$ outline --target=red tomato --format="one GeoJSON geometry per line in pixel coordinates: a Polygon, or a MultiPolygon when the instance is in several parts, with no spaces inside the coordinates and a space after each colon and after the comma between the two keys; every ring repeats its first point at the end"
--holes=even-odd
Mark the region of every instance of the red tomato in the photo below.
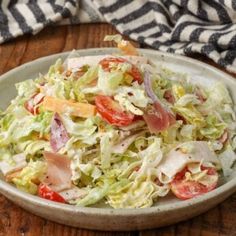
{"type": "MultiPolygon", "coordinates": [[[[171,189],[175,196],[180,199],[182,200],[186,200],[203,194],[208,192],[214,189],[217,185],[217,181],[212,184],[206,186],[196,181],[186,181],[185,178],[185,173],[188,171],[187,168],[185,168],[175,176],[174,180],[171,183],[171,189]]],[[[217,180],[218,180],[218,174],[215,168],[210,167],[206,167],[202,166],[201,169],[204,170],[208,170],[207,173],[207,175],[213,175],[217,176],[217,180]]]]}
{"type": "Polygon", "coordinates": [[[51,188],[44,184],[41,184],[38,189],[38,196],[42,197],[40,198],[45,198],[45,199],[57,202],[64,203],[66,202],[64,198],[59,194],[51,189],[51,188]]]}
{"type": "Polygon", "coordinates": [[[39,111],[38,107],[35,107],[43,101],[44,95],[40,93],[36,93],[38,94],[34,94],[29,100],[25,102],[24,106],[28,111],[34,115],[36,115],[40,112],[39,111]]]}
{"type": "Polygon", "coordinates": [[[140,84],[143,82],[141,74],[138,68],[127,60],[123,58],[117,57],[119,58],[111,57],[107,57],[100,61],[99,63],[105,71],[110,71],[110,63],[115,64],[124,63],[128,63],[132,65],[130,72],[127,73],[133,77],[133,80],[138,81],[139,85],[140,84]]]}
{"type": "Polygon", "coordinates": [[[148,126],[150,131],[155,133],[156,132],[162,131],[168,128],[171,124],[175,123],[175,118],[169,112],[164,109],[162,105],[158,102],[155,102],[152,107],[149,108],[146,112],[143,117],[146,122],[148,126]]]}
{"type": "Polygon", "coordinates": [[[128,113],[123,111],[118,103],[114,101],[111,97],[107,96],[99,95],[100,96],[96,96],[95,101],[96,107],[98,112],[102,117],[104,120],[113,125],[118,126],[126,126],[132,123],[134,116],[132,113],[128,113]]]}

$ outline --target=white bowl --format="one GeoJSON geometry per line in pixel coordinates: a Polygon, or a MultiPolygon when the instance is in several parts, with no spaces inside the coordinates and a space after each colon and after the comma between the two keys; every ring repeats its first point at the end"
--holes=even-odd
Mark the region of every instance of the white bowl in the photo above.
{"type": "MultiPolygon", "coordinates": [[[[52,202],[23,192],[17,189],[13,186],[5,182],[2,176],[0,176],[0,192],[9,199],[23,208],[41,217],[64,224],[82,228],[101,230],[138,230],[158,227],[175,223],[197,215],[206,211],[221,202],[233,193],[236,189],[236,179],[233,175],[228,179],[218,188],[204,195],[185,201],[181,201],[175,198],[168,197],[158,201],[153,207],[142,209],[113,209],[102,206],[92,207],[80,207],[52,202]]],[[[192,82],[200,83],[206,86],[210,86],[216,81],[223,81],[227,86],[231,93],[233,99],[236,104],[236,80],[225,73],[213,67],[195,60],[186,57],[149,50],[140,50],[140,52],[154,62],[168,67],[176,71],[189,73],[192,77],[192,82]]],[[[16,94],[14,83],[24,80],[37,77],[39,73],[46,73],[49,67],[60,57],[64,59],[70,52],[67,52],[42,58],[23,65],[8,72],[0,77],[0,104],[1,108],[6,108],[10,101],[16,94]]],[[[77,50],[81,56],[88,55],[97,55],[115,53],[117,49],[105,48],[93,49],[77,50]]]]}

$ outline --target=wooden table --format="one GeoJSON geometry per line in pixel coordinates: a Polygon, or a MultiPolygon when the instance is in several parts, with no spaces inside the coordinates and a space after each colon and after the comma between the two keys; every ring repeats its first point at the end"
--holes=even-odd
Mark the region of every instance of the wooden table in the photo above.
{"type": "MultiPolygon", "coordinates": [[[[172,236],[176,235],[181,236],[193,235],[200,236],[216,236],[220,235],[231,236],[236,235],[236,193],[224,202],[208,212],[185,222],[167,227],[145,231],[127,232],[101,232],[78,229],[62,225],[41,218],[27,212],[9,201],[4,197],[0,195],[0,236],[12,236],[16,235],[39,236],[51,236],[55,235],[60,236],[78,236],[76,235],[91,236],[96,235],[100,236],[105,235],[132,235],[149,236],[153,235],[164,236],[172,236]]],[[[13,41],[0,46],[0,56],[1,60],[0,67],[0,74],[4,73],[13,68],[37,58],[60,52],[76,49],[113,46],[111,43],[103,42],[104,35],[117,33],[112,26],[105,24],[90,24],[88,25],[51,27],[44,30],[35,36],[27,35],[19,38],[13,41]]],[[[195,55],[194,57],[211,64],[216,65],[206,58],[195,55]]],[[[136,46],[140,46],[136,42],[136,46]]]]}

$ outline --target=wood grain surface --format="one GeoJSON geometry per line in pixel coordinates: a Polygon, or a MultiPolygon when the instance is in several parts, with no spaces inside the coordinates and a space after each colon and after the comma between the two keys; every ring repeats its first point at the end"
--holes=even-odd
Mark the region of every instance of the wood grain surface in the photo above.
{"type": "MultiPolygon", "coordinates": [[[[224,202],[208,212],[185,222],[167,227],[145,231],[127,232],[100,232],[74,228],[58,224],[38,217],[27,212],[9,201],[0,194],[0,236],[13,236],[17,235],[24,236],[63,236],[108,236],[112,235],[119,236],[138,236],[191,236],[220,236],[218,235],[231,236],[236,235],[236,193],[224,202]]],[[[64,51],[68,51],[74,49],[101,47],[106,47],[115,46],[110,43],[102,41],[105,35],[116,33],[116,31],[112,26],[105,24],[87,24],[89,25],[64,26],[52,27],[45,29],[35,36],[27,35],[10,42],[0,45],[0,56],[1,60],[0,67],[0,75],[13,68],[37,58],[64,51]]],[[[216,66],[213,62],[199,55],[193,55],[193,57],[210,64],[216,66]]],[[[141,45],[135,43],[137,47],[141,45]]],[[[104,224],[104,230],[107,228],[104,224]]]]}

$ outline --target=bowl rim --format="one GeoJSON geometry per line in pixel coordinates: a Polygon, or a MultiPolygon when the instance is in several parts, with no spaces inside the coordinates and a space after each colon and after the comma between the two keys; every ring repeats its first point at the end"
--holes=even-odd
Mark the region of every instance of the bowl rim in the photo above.
{"type": "MultiPolygon", "coordinates": [[[[87,207],[80,207],[72,205],[58,203],[38,197],[22,191],[18,189],[12,185],[0,179],[0,192],[7,197],[8,194],[14,196],[23,200],[27,202],[32,202],[32,203],[41,207],[47,207],[52,208],[56,210],[62,210],[69,213],[80,213],[97,215],[102,216],[131,216],[156,214],[158,212],[169,212],[173,210],[178,210],[186,208],[190,206],[201,204],[212,198],[217,197],[226,192],[231,191],[236,191],[236,177],[234,177],[229,181],[213,190],[203,195],[187,200],[183,201],[179,201],[172,203],[166,203],[163,205],[158,205],[152,206],[148,208],[134,209],[117,209],[109,208],[87,207]]],[[[147,54],[158,55],[162,57],[167,57],[173,59],[179,59],[182,61],[187,61],[198,66],[203,67],[209,71],[214,73],[218,73],[220,76],[224,76],[224,80],[229,80],[236,84],[236,80],[230,75],[212,66],[192,58],[187,57],[182,55],[178,55],[165,52],[162,52],[151,49],[138,49],[138,51],[144,54],[147,53],[147,54]]],[[[66,52],[58,53],[36,59],[23,64],[5,73],[0,76],[0,82],[4,80],[22,69],[22,67],[30,66],[44,61],[59,57],[67,56],[71,51],[66,52]]],[[[90,53],[89,55],[95,54],[97,55],[99,51],[100,55],[107,53],[113,53],[119,51],[115,48],[91,48],[87,49],[76,49],[76,52],[86,55],[86,53],[90,53]]]]}

